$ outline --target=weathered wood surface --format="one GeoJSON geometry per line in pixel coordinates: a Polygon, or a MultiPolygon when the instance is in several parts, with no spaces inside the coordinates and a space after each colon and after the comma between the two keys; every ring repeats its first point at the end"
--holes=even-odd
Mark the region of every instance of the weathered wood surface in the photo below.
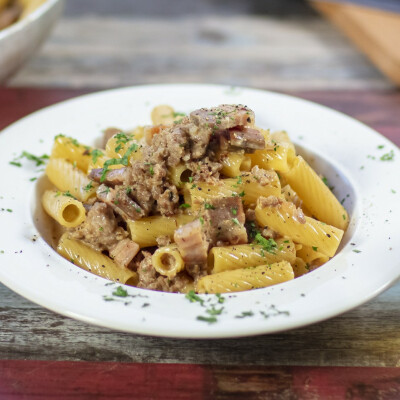
{"type": "MultiPolygon", "coordinates": [[[[0,359],[60,360],[81,361],[112,361],[158,363],[193,363],[197,364],[270,366],[279,365],[400,367],[400,283],[378,297],[357,309],[325,322],[284,333],[252,338],[217,340],[200,340],[196,341],[153,338],[117,332],[92,326],[57,315],[26,300],[0,285],[0,359]]],[[[294,94],[322,103],[348,113],[371,125],[400,146],[400,116],[398,112],[400,101],[400,92],[343,91],[294,92],[294,94]]],[[[27,113],[56,101],[73,96],[84,91],[65,90],[0,89],[0,123],[0,128],[27,113]]]]}
{"type": "Polygon", "coordinates": [[[151,399],[174,400],[212,400],[239,399],[254,400],[277,399],[281,400],[308,399],[340,400],[345,399],[398,399],[400,395],[400,368],[352,368],[338,367],[328,368],[296,367],[257,367],[253,366],[229,367],[189,365],[113,363],[105,362],[88,362],[82,363],[70,362],[12,361],[0,361],[0,397],[4,400],[15,400],[23,398],[58,399],[68,399],[79,394],[79,399],[133,399],[138,400],[151,399]],[[42,385],[44,375],[46,379],[46,386],[42,385]]]}
{"type": "MultiPolygon", "coordinates": [[[[67,15],[60,21],[44,46],[8,84],[12,86],[100,87],[104,88],[137,84],[167,82],[201,82],[263,87],[279,90],[311,89],[390,88],[391,84],[349,41],[328,22],[313,14],[284,16],[280,18],[263,13],[250,14],[247,7],[232,9],[225,3],[225,8],[231,11],[221,16],[221,6],[209,9],[210,14],[182,5],[175,0],[170,13],[136,13],[135,8],[128,8],[124,15],[96,16],[88,14],[78,15],[67,15]],[[179,12],[180,6],[188,11],[185,15],[179,12]]],[[[199,2],[186,2],[192,4],[199,2]]]]}

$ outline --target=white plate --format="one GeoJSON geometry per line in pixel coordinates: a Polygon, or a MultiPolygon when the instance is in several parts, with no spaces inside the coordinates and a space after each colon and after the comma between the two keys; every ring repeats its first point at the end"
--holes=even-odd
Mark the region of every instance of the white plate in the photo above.
{"type": "Polygon", "coordinates": [[[400,275],[400,151],[395,145],[368,127],[340,113],[310,102],[280,94],[250,89],[210,85],[155,85],[112,90],[84,96],[52,106],[26,117],[7,128],[0,134],[0,165],[1,177],[0,222],[0,261],[0,280],[11,289],[34,302],[69,317],[118,330],[160,336],[199,338],[235,337],[281,331],[321,321],[349,310],[371,299],[397,280],[400,275]],[[9,161],[24,150],[38,155],[49,153],[55,134],[62,133],[75,137],[87,144],[93,144],[105,127],[116,126],[126,129],[149,122],[150,109],[159,103],[167,103],[186,113],[202,106],[214,106],[224,103],[244,103],[255,111],[257,125],[266,128],[287,130],[301,152],[335,187],[335,193],[351,214],[351,222],[338,254],[321,268],[298,279],[269,288],[225,296],[225,304],[217,304],[216,296],[202,296],[207,302],[203,308],[199,303],[190,303],[184,295],[164,293],[126,287],[131,297],[123,299],[110,295],[115,287],[103,279],[79,269],[58,255],[43,239],[45,218],[39,214],[39,221],[34,221],[38,183],[28,179],[40,175],[33,163],[24,160],[21,169],[10,165],[9,161]],[[207,315],[205,309],[214,303],[225,308],[215,324],[196,320],[197,315],[207,315]],[[394,160],[381,162],[380,157],[392,150],[394,160]],[[122,301],[105,301],[102,296],[110,296],[122,301]]]}

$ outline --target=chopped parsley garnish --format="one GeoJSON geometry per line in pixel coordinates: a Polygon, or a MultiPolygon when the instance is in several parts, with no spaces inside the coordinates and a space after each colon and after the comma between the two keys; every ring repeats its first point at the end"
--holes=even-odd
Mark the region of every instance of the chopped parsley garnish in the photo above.
{"type": "Polygon", "coordinates": [[[219,308],[221,309],[216,309],[213,304],[213,306],[211,308],[206,310],[207,313],[212,316],[220,315],[222,313],[223,309],[223,307],[219,308]]]}
{"type": "Polygon", "coordinates": [[[85,191],[87,192],[93,188],[93,183],[91,180],[84,188],[85,191]]]}
{"type": "Polygon", "coordinates": [[[312,246],[312,248],[314,251],[318,251],[318,247],[314,246],[312,246]]]}
{"type": "Polygon", "coordinates": [[[125,191],[128,196],[132,191],[132,188],[128,186],[128,188],[127,186],[125,191]]]}
{"type": "Polygon", "coordinates": [[[33,182],[33,181],[37,180],[37,177],[32,177],[34,178],[30,178],[29,181],[33,182]]]}
{"type": "Polygon", "coordinates": [[[343,220],[346,220],[346,217],[344,213],[342,216],[343,220]]]}
{"type": "Polygon", "coordinates": [[[68,197],[70,197],[74,199],[76,198],[68,191],[67,191],[63,193],[63,196],[68,197]]]}
{"type": "Polygon", "coordinates": [[[118,286],[112,293],[114,296],[121,297],[128,297],[128,293],[122,286],[118,286]]]}
{"type": "Polygon", "coordinates": [[[361,251],[356,249],[351,250],[356,253],[361,253],[361,251]]]}
{"type": "Polygon", "coordinates": [[[191,175],[188,179],[189,183],[192,183],[193,182],[193,178],[191,175]]]}
{"type": "Polygon", "coordinates": [[[5,210],[10,213],[14,211],[13,210],[8,208],[8,209],[5,210]]]}
{"type": "Polygon", "coordinates": [[[391,192],[394,194],[398,193],[393,189],[391,189],[391,192]]]}
{"type": "Polygon", "coordinates": [[[149,170],[150,173],[153,177],[154,173],[153,165],[150,165],[149,170]]]}
{"type": "Polygon", "coordinates": [[[240,223],[238,219],[237,218],[233,218],[231,219],[234,224],[236,225],[240,225],[240,223]]]}
{"type": "Polygon", "coordinates": [[[204,205],[205,210],[206,209],[215,210],[215,207],[211,204],[206,202],[204,205]]]}
{"type": "Polygon", "coordinates": [[[103,152],[97,149],[95,149],[89,154],[91,155],[93,164],[97,164],[96,163],[99,157],[103,156],[103,152]]]}
{"type": "Polygon", "coordinates": [[[245,196],[245,192],[243,190],[240,194],[239,192],[239,197],[244,197],[245,196]]]}
{"type": "Polygon", "coordinates": [[[207,322],[210,324],[215,323],[217,322],[217,318],[214,316],[207,317],[203,316],[197,316],[197,320],[207,322]]]}
{"type": "Polygon", "coordinates": [[[204,218],[203,217],[199,217],[199,220],[202,225],[204,225],[204,218]]]}
{"type": "Polygon", "coordinates": [[[21,167],[21,163],[16,160],[18,160],[22,158],[25,158],[36,163],[36,166],[45,165],[46,161],[44,161],[49,159],[49,155],[44,154],[41,156],[36,156],[28,152],[24,151],[23,151],[19,157],[10,162],[10,164],[16,166],[21,167]]]}
{"type": "Polygon", "coordinates": [[[186,115],[185,113],[179,112],[174,112],[173,111],[172,116],[175,118],[179,116],[185,117],[186,115]]]}
{"type": "Polygon", "coordinates": [[[104,231],[104,228],[101,226],[100,225],[99,231],[104,231]]]}
{"type": "Polygon", "coordinates": [[[242,183],[242,176],[239,176],[237,180],[237,185],[241,185],[242,183]]]}
{"type": "Polygon", "coordinates": [[[194,290],[190,290],[185,296],[185,298],[189,300],[191,302],[198,302],[202,305],[204,304],[204,300],[197,295],[194,290]]]}
{"type": "Polygon", "coordinates": [[[192,206],[190,204],[184,203],[185,204],[181,204],[179,207],[179,208],[184,209],[189,208],[192,206]]]}
{"type": "Polygon", "coordinates": [[[231,212],[233,215],[237,215],[237,209],[235,208],[231,208],[231,212]]]}
{"type": "Polygon", "coordinates": [[[275,252],[277,245],[277,243],[272,238],[268,239],[264,238],[260,233],[257,233],[255,236],[255,243],[262,246],[262,249],[272,254],[276,254],[275,252]]]}
{"type": "Polygon", "coordinates": [[[392,161],[394,158],[394,152],[392,149],[390,152],[385,154],[380,157],[380,160],[383,161],[392,161]]]}
{"type": "Polygon", "coordinates": [[[225,302],[225,298],[219,293],[216,293],[216,296],[218,300],[219,301],[217,302],[221,304],[225,302]]]}
{"type": "Polygon", "coordinates": [[[71,137],[70,138],[69,137],[70,141],[74,146],[79,147],[80,144],[79,144],[78,140],[71,137]]]}
{"type": "Polygon", "coordinates": [[[251,311],[243,311],[240,315],[236,315],[235,318],[242,318],[254,316],[254,313],[251,311]]]}
{"type": "Polygon", "coordinates": [[[382,145],[378,145],[377,147],[378,149],[382,149],[386,146],[382,145]]]}

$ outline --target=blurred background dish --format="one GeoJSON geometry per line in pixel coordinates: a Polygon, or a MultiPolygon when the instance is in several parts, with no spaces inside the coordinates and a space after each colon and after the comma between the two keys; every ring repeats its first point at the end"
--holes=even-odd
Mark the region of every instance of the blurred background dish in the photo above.
{"type": "Polygon", "coordinates": [[[61,14],[63,0],[16,0],[12,1],[4,0],[0,0],[0,82],[2,82],[15,73],[18,69],[35,51],[48,35],[55,22],[61,14]]]}

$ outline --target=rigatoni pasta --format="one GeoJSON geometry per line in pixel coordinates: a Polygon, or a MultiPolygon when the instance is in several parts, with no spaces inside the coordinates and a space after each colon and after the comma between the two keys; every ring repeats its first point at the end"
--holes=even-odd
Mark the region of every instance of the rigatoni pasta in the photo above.
{"type": "Polygon", "coordinates": [[[132,130],[109,128],[104,131],[103,148],[83,145],[77,140],[61,135],[56,136],[51,156],[46,169],[46,175],[55,188],[43,192],[42,207],[64,230],[56,249],[62,256],[84,269],[107,279],[148,289],[184,293],[194,288],[198,293],[221,293],[257,289],[285,282],[301,276],[324,264],[336,254],[350,217],[323,181],[301,156],[296,156],[296,148],[285,131],[271,132],[257,128],[253,111],[246,106],[224,104],[218,107],[197,109],[188,115],[165,105],[156,106],[151,113],[152,125],[140,126],[132,130]]]}

